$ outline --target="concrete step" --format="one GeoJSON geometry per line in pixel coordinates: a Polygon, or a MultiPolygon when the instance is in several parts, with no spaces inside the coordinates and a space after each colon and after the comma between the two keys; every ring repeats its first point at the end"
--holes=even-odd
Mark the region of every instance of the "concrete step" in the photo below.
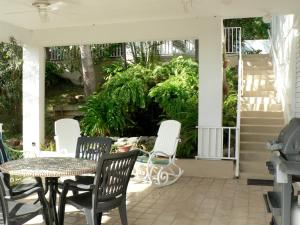
{"type": "Polygon", "coordinates": [[[244,172],[240,172],[240,174],[239,178],[242,179],[256,179],[269,180],[273,180],[273,176],[269,174],[264,174],[266,173],[262,174],[254,173],[244,172]]]}
{"type": "Polygon", "coordinates": [[[281,112],[282,110],[282,105],[280,104],[272,104],[268,105],[264,104],[242,104],[241,106],[241,110],[244,111],[262,111],[277,112],[281,112]]]}
{"type": "Polygon", "coordinates": [[[253,63],[249,62],[248,64],[244,64],[243,68],[247,75],[247,71],[251,70],[255,71],[266,70],[272,70],[273,68],[273,66],[271,65],[266,64],[268,63],[253,63]]]}
{"type": "Polygon", "coordinates": [[[240,161],[261,161],[265,162],[271,159],[272,157],[272,156],[271,152],[266,150],[267,151],[250,151],[244,150],[246,151],[240,151],[240,161]]]}
{"type": "Polygon", "coordinates": [[[263,60],[261,59],[271,60],[272,58],[270,54],[243,54],[242,57],[244,60],[258,59],[263,60]]]}
{"type": "Polygon", "coordinates": [[[267,141],[276,139],[278,135],[277,133],[249,133],[241,132],[240,136],[240,140],[246,142],[256,141],[259,142],[267,142],[267,141]]]}
{"type": "Polygon", "coordinates": [[[268,112],[252,111],[242,111],[241,113],[241,117],[251,117],[268,118],[270,117],[275,118],[282,118],[283,120],[283,112],[268,112]]]}
{"type": "Polygon", "coordinates": [[[242,141],[244,142],[240,142],[240,151],[254,151],[252,150],[257,151],[267,151],[266,144],[266,142],[246,142],[242,141]]]}
{"type": "Polygon", "coordinates": [[[257,133],[274,133],[276,137],[280,134],[279,133],[283,127],[282,125],[275,126],[273,125],[255,125],[243,124],[240,129],[242,133],[250,133],[248,132],[257,133]]]}
{"type": "Polygon", "coordinates": [[[280,103],[277,98],[273,97],[247,97],[243,96],[241,99],[241,103],[244,104],[262,104],[267,105],[274,104],[278,104],[280,103]]]}
{"type": "Polygon", "coordinates": [[[256,174],[268,175],[269,173],[267,166],[265,161],[240,161],[240,171],[243,172],[251,173],[256,174]]]}
{"type": "Polygon", "coordinates": [[[248,77],[249,78],[244,78],[243,83],[243,90],[250,91],[259,91],[261,90],[258,89],[263,89],[260,91],[265,91],[263,90],[275,91],[274,86],[275,88],[275,83],[274,81],[266,80],[261,80],[255,79],[255,80],[248,77]]]}
{"type": "MultiPolygon", "coordinates": [[[[254,85],[251,83],[244,83],[243,88],[243,92],[245,95],[245,92],[253,92],[254,95],[252,96],[269,96],[269,93],[264,93],[261,95],[255,92],[274,92],[270,94],[272,94],[271,96],[272,96],[276,96],[273,93],[277,93],[276,92],[273,85],[254,85]]],[[[248,94],[248,96],[251,96],[251,95],[248,94]]]]}
{"type": "Polygon", "coordinates": [[[264,80],[275,80],[275,77],[273,69],[269,68],[268,69],[250,68],[244,68],[243,75],[243,79],[247,79],[264,80]]]}
{"type": "Polygon", "coordinates": [[[273,119],[272,117],[266,118],[246,117],[242,117],[241,120],[241,127],[243,124],[262,125],[284,125],[284,122],[282,118],[274,117],[273,119]]]}

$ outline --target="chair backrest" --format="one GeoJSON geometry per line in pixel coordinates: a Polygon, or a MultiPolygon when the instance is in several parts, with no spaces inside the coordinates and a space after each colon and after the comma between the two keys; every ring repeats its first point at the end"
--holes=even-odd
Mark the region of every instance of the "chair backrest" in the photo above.
{"type": "Polygon", "coordinates": [[[97,160],[103,156],[105,154],[109,154],[111,147],[112,143],[112,139],[103,137],[79,137],[77,141],[76,153],[75,157],[78,158],[86,159],[91,160],[97,160]]]}
{"type": "Polygon", "coordinates": [[[121,153],[106,155],[104,155],[98,162],[96,174],[94,182],[95,188],[93,194],[93,202],[102,201],[110,199],[117,199],[126,198],[126,194],[127,188],[131,174],[133,168],[139,152],[138,150],[133,150],[125,153],[121,153]]]}
{"type": "Polygon", "coordinates": [[[56,151],[62,153],[67,154],[71,156],[74,156],[72,155],[73,153],[75,157],[76,146],[77,144],[77,138],[80,137],[80,128],[79,123],[78,121],[73,119],[65,118],[66,119],[62,119],[55,121],[55,137],[56,151]]]}
{"type": "Polygon", "coordinates": [[[5,148],[2,138],[0,138],[0,164],[2,164],[8,161],[9,161],[9,156],[5,148]]]}
{"type": "Polygon", "coordinates": [[[181,127],[181,123],[175,120],[167,120],[162,122],[159,128],[157,138],[154,145],[153,152],[162,152],[170,156],[172,156],[176,154],[177,145],[178,145],[181,127]]]}

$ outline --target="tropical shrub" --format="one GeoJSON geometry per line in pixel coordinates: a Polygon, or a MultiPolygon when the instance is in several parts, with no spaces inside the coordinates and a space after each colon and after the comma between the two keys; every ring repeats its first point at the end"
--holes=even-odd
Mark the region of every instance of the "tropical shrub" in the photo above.
{"type": "Polygon", "coordinates": [[[49,61],[46,62],[45,77],[45,84],[46,88],[49,88],[57,85],[64,80],[66,80],[59,76],[59,75],[63,73],[63,69],[57,64],[49,61]]]}
{"type": "Polygon", "coordinates": [[[97,93],[88,98],[87,102],[82,109],[85,114],[81,122],[83,130],[86,135],[107,135],[120,136],[133,134],[137,136],[144,135],[154,135],[157,131],[159,125],[158,122],[165,119],[176,119],[182,123],[181,137],[182,141],[178,151],[178,156],[183,157],[192,157],[196,149],[197,137],[197,132],[196,127],[197,123],[198,101],[198,77],[197,73],[198,69],[197,63],[190,59],[186,59],[179,57],[167,62],[156,66],[152,69],[138,64],[130,66],[127,70],[118,72],[113,71],[113,75],[108,77],[107,81],[97,93]],[[142,129],[147,131],[143,133],[142,129]]]}
{"type": "Polygon", "coordinates": [[[192,60],[179,57],[168,63],[166,63],[155,71],[156,77],[163,78],[169,77],[168,79],[158,84],[150,90],[149,94],[159,105],[163,110],[166,119],[174,119],[180,121],[182,125],[181,134],[181,138],[182,142],[179,146],[177,153],[179,157],[190,157],[194,155],[196,150],[197,136],[197,132],[196,128],[198,119],[198,65],[192,60]],[[165,73],[158,73],[158,71],[162,71],[165,73]]]}
{"type": "Polygon", "coordinates": [[[226,69],[226,77],[228,88],[228,92],[226,96],[224,96],[223,111],[223,125],[226,126],[236,126],[237,105],[238,83],[238,75],[237,68],[233,67],[230,67],[226,69]]]}
{"type": "Polygon", "coordinates": [[[97,94],[95,94],[88,98],[87,103],[82,108],[84,116],[81,122],[83,128],[83,132],[88,135],[122,135],[125,128],[130,126],[134,126],[135,122],[131,119],[131,115],[137,110],[145,108],[147,103],[147,96],[149,88],[149,83],[151,71],[140,65],[136,65],[129,68],[128,70],[118,73],[110,78],[103,86],[97,94]]]}
{"type": "Polygon", "coordinates": [[[4,123],[4,128],[12,133],[21,133],[22,115],[22,51],[22,47],[18,46],[15,39],[11,38],[9,43],[0,43],[0,113],[1,111],[0,119],[10,122],[4,123]]]}

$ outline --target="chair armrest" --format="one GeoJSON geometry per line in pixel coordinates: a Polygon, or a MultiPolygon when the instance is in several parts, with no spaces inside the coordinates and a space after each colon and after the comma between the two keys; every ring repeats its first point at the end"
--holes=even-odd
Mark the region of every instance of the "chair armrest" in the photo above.
{"type": "Polygon", "coordinates": [[[22,194],[11,196],[5,196],[5,199],[10,200],[18,200],[23,199],[33,194],[39,194],[43,193],[43,191],[42,187],[35,187],[27,191],[22,193],[22,194]]]}
{"type": "Polygon", "coordinates": [[[69,189],[76,188],[81,190],[84,191],[84,190],[89,191],[94,189],[94,184],[87,185],[79,183],[79,182],[72,180],[68,179],[63,182],[63,188],[64,190],[66,186],[69,189]]]}
{"type": "Polygon", "coordinates": [[[151,153],[148,161],[148,165],[151,163],[153,158],[157,156],[162,156],[168,158],[169,162],[169,165],[172,161],[172,157],[174,156],[166,154],[165,152],[160,151],[156,151],[151,153]]]}
{"type": "Polygon", "coordinates": [[[154,151],[156,152],[152,152],[151,155],[152,156],[162,155],[162,156],[170,158],[171,157],[173,156],[171,155],[169,155],[164,152],[160,151],[154,151]]]}

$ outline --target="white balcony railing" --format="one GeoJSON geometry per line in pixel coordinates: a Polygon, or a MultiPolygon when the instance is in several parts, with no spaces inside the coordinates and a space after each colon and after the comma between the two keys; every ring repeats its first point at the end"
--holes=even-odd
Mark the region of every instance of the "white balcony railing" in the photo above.
{"type": "Polygon", "coordinates": [[[223,29],[225,30],[224,31],[225,43],[226,53],[229,54],[239,54],[241,50],[241,27],[227,27],[223,29]]]}

